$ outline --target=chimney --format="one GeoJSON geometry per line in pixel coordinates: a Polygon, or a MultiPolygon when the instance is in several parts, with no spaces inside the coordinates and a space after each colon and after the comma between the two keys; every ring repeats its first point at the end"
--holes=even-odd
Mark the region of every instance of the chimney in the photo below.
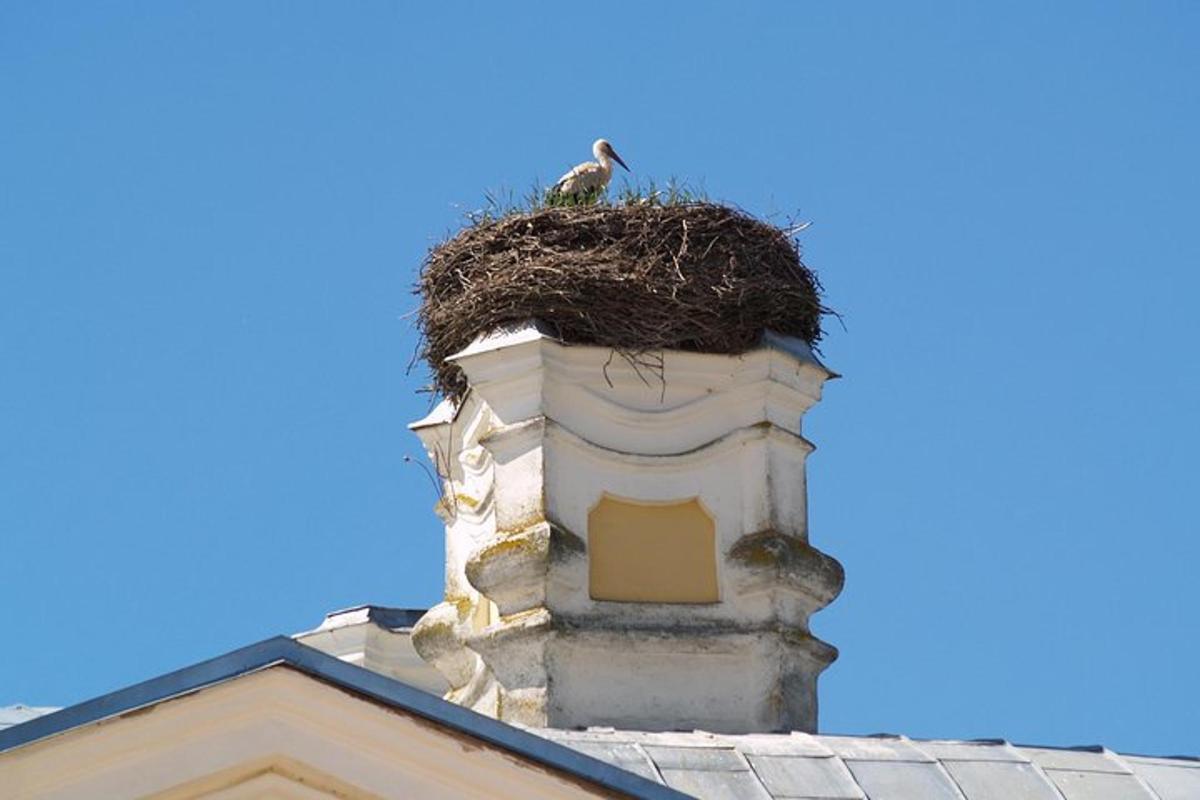
{"type": "Polygon", "coordinates": [[[444,402],[413,427],[444,480],[445,495],[436,508],[446,525],[446,595],[414,628],[413,645],[451,684],[447,699],[510,723],[555,727],[607,726],[645,730],[705,730],[730,733],[817,729],[817,676],[837,657],[836,649],[811,635],[808,618],[835,598],[844,583],[842,567],[808,543],[805,460],[814,447],[802,436],[801,416],[820,399],[823,383],[832,376],[802,340],[767,331],[758,346],[737,356],[667,350],[653,363],[603,347],[565,345],[535,322],[497,329],[449,358],[465,375],[468,388],[458,403],[444,402]]]}

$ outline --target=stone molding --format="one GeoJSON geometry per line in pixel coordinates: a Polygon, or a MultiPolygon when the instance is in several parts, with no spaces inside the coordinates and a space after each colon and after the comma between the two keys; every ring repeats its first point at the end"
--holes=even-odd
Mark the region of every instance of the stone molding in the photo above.
{"type": "Polygon", "coordinates": [[[802,414],[820,399],[823,382],[833,376],[802,342],[769,334],[762,347],[740,356],[664,352],[664,384],[656,385],[606,348],[562,345],[533,323],[485,336],[452,358],[462,367],[472,388],[457,408],[444,404],[413,426],[444,478],[445,495],[438,508],[447,526],[447,600],[414,628],[413,644],[452,684],[448,697],[506,721],[539,726],[630,724],[653,730],[695,725],[728,732],[816,728],[816,676],[836,658],[836,649],[811,636],[808,617],[837,597],[844,579],[840,564],[808,544],[805,461],[814,448],[801,434],[802,414]],[[588,593],[587,514],[603,493],[642,502],[680,502],[698,496],[715,518],[720,602],[700,604],[639,603],[592,600],[588,593]]]}

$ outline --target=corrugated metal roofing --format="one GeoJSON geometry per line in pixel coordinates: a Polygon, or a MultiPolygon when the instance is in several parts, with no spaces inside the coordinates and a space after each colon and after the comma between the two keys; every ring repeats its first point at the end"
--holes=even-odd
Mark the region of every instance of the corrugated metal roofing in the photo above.
{"type": "Polygon", "coordinates": [[[719,735],[704,732],[656,733],[602,729],[581,730],[537,729],[538,735],[617,765],[681,791],[706,800],[757,798],[765,800],[1200,800],[1200,759],[1127,756],[1096,747],[1068,749],[1018,746],[1002,741],[921,741],[899,736],[864,737],[792,734],[719,735]]]}

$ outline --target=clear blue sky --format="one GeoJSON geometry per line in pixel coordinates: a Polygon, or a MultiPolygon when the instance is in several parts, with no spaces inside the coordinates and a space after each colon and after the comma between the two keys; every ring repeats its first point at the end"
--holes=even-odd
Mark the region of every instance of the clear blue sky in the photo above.
{"type": "Polygon", "coordinates": [[[843,375],[808,418],[812,541],[844,563],[848,577],[844,594],[813,623],[843,654],[821,681],[824,731],[994,738],[1160,753],[1200,753],[1199,415],[1200,5],[1164,3],[648,3],[554,4],[219,2],[4,3],[0,20],[0,703],[69,704],[263,638],[315,626],[327,610],[363,602],[424,608],[439,599],[442,538],[427,477],[403,458],[421,451],[404,425],[427,411],[423,373],[405,373],[414,345],[412,284],[425,252],[492,188],[550,181],[606,135],[640,177],[680,175],[755,213],[811,219],[803,244],[846,328],[833,324],[823,354],[843,375]]]}

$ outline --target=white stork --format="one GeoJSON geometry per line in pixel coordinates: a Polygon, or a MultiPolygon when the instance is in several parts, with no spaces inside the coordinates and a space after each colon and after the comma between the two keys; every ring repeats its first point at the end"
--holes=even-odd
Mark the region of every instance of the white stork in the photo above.
{"type": "Polygon", "coordinates": [[[592,152],[597,161],[587,161],[576,166],[562,176],[549,192],[550,197],[568,196],[577,201],[581,199],[593,199],[605,190],[612,176],[614,161],[627,171],[630,170],[606,139],[597,139],[593,145],[592,152]]]}

